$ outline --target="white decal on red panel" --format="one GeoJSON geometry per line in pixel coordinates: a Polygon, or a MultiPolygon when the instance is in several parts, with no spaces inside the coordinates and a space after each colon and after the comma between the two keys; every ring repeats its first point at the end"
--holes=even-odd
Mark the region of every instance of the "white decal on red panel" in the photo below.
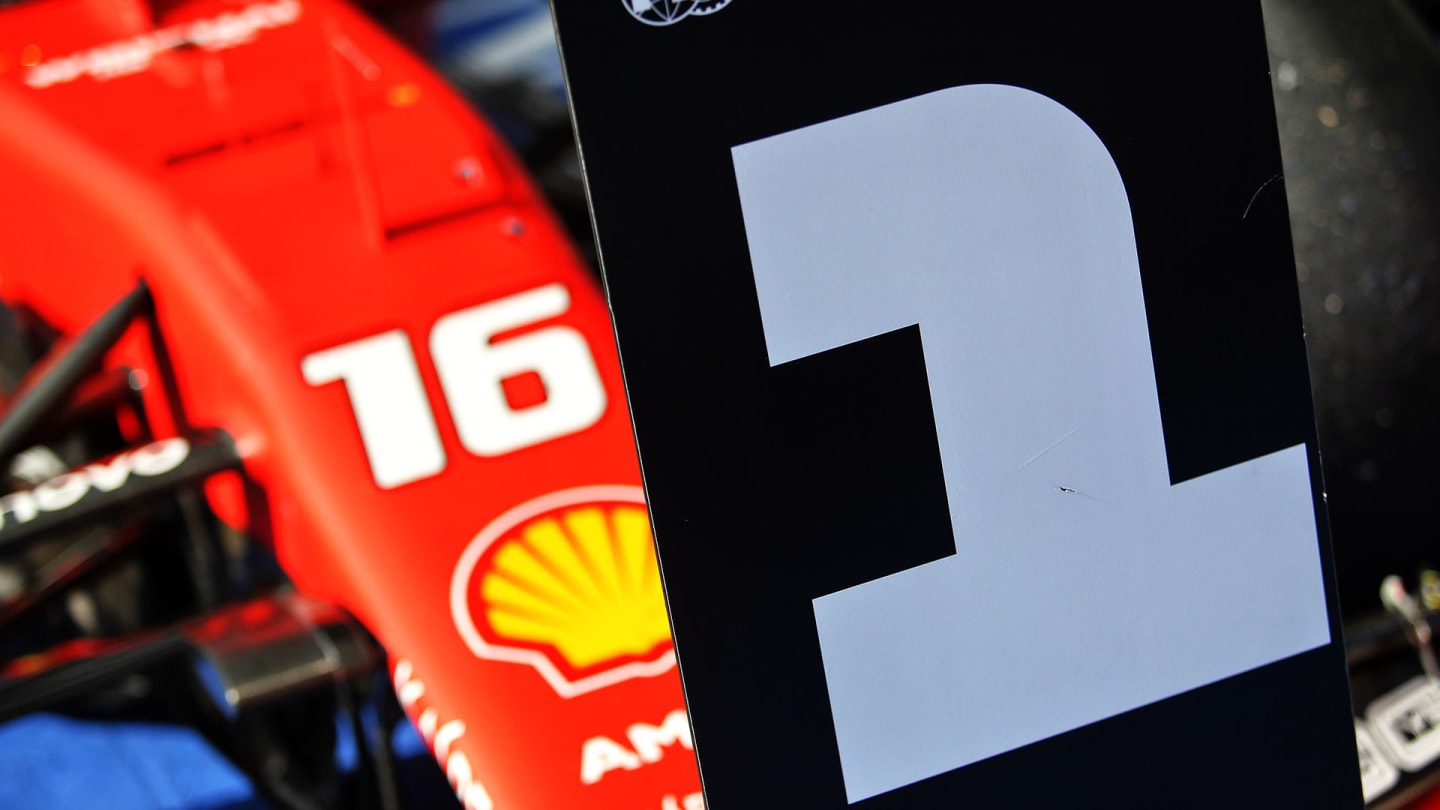
{"type": "Polygon", "coordinates": [[[415,675],[413,663],[403,658],[396,662],[393,674],[393,684],[399,701],[416,726],[466,810],[494,810],[494,803],[483,785],[476,776],[467,755],[463,751],[453,750],[465,733],[466,725],[461,719],[451,719],[441,723],[438,711],[432,706],[425,706],[426,684],[415,675]]]}
{"type": "Polygon", "coordinates": [[[702,792],[695,792],[681,797],[677,797],[673,795],[666,795],[662,801],[661,810],[706,810],[702,792]]]}
{"type": "Polygon", "coordinates": [[[279,0],[271,3],[256,3],[239,10],[208,18],[173,25],[123,40],[39,63],[29,69],[24,80],[29,87],[42,88],[72,81],[84,75],[103,81],[144,71],[158,54],[185,46],[195,46],[210,51],[222,50],[253,41],[259,32],[292,24],[301,16],[301,4],[295,0],[279,0]]]}
{"type": "MultiPolygon", "coordinates": [[[[571,297],[564,284],[554,283],[441,316],[429,330],[429,349],[448,411],[463,448],[476,457],[493,458],[534,446],[592,427],[604,415],[609,400],[587,340],[576,328],[561,324],[532,327],[570,311],[571,297]],[[538,379],[544,393],[542,401],[516,406],[510,402],[505,383],[530,375],[538,379]],[[495,338],[523,329],[530,330],[499,340],[495,338]]],[[[408,335],[396,329],[309,354],[301,360],[302,376],[313,387],[343,380],[375,483],[384,490],[437,475],[446,467],[446,456],[408,335]]]]}
{"type": "Polygon", "coordinates": [[[676,709],[668,714],[659,725],[640,723],[633,724],[626,729],[627,745],[606,736],[598,735],[586,740],[581,746],[581,782],[588,785],[597,783],[608,773],[615,770],[634,770],[662,759],[666,748],[677,744],[686,750],[694,750],[687,714],[683,709],[676,709]]]}

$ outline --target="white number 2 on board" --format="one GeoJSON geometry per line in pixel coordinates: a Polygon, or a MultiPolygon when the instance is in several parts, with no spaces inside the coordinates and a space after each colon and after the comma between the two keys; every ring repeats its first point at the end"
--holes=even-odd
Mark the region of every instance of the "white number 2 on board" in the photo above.
{"type": "MultiPolygon", "coordinates": [[[[492,343],[495,336],[563,314],[570,306],[570,295],[563,285],[556,283],[445,315],[434,324],[429,335],[430,352],[461,442],[467,451],[481,457],[496,457],[588,428],[599,420],[607,406],[606,393],[585,337],[573,328],[557,324],[492,343]],[[504,381],[529,372],[538,376],[546,391],[543,403],[514,409],[505,394],[504,381]]],[[[440,473],[446,465],[446,457],[407,334],[396,329],[305,356],[300,364],[303,377],[312,387],[344,381],[376,484],[386,490],[440,473]]]]}

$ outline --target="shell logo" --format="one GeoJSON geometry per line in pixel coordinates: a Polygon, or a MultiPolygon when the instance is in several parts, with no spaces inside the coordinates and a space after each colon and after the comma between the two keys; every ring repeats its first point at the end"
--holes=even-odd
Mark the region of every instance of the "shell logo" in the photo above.
{"type": "Polygon", "coordinates": [[[494,520],[472,540],[460,557],[450,587],[452,619],[469,649],[479,658],[532,665],[561,696],[568,698],[634,678],[658,676],[674,667],[675,658],[643,492],[638,486],[581,487],[549,494],[517,506],[494,520]]]}

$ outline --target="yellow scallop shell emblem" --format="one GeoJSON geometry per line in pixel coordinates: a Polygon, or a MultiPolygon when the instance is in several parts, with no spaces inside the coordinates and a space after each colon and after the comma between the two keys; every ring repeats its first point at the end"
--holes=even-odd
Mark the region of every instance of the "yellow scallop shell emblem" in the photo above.
{"type": "Polygon", "coordinates": [[[674,666],[674,656],[650,527],[641,492],[637,487],[588,487],[545,496],[510,511],[485,528],[463,555],[451,589],[457,627],[472,650],[481,657],[532,664],[561,694],[569,696],[631,678],[659,674],[674,666]]]}

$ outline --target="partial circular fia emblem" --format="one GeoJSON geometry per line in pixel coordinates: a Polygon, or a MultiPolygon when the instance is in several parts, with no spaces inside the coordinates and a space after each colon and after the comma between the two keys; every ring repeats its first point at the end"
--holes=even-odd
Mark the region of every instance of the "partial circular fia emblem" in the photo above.
{"type": "Polygon", "coordinates": [[[690,15],[702,16],[716,12],[728,5],[732,0],[620,0],[629,12],[637,19],[649,25],[662,26],[673,24],[690,15]]]}
{"type": "Polygon", "coordinates": [[[532,665],[561,697],[571,697],[635,678],[661,675],[676,665],[643,491],[634,486],[598,486],[566,490],[541,497],[509,510],[483,529],[462,553],[452,580],[450,596],[453,621],[469,649],[480,658],[532,665]]]}

